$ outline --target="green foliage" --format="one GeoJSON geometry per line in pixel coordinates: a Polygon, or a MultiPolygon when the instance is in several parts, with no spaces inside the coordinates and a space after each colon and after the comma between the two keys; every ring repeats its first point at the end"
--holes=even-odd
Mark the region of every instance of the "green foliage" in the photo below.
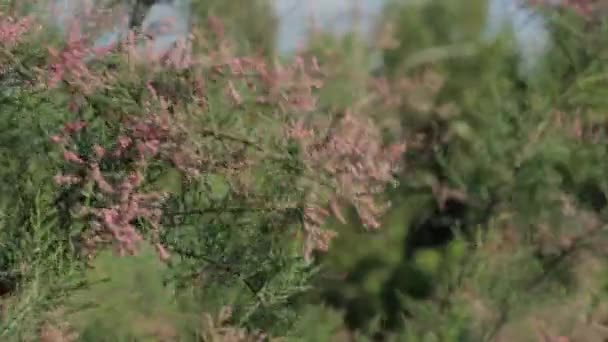
{"type": "Polygon", "coordinates": [[[402,44],[397,48],[392,50],[385,54],[385,63],[387,68],[392,69],[401,65],[406,67],[420,62],[420,58],[425,59],[442,59],[446,57],[456,58],[469,56],[471,48],[479,39],[485,23],[486,0],[478,0],[470,1],[465,5],[461,2],[455,0],[441,1],[406,1],[396,0],[390,1],[384,12],[388,13],[385,17],[396,22],[396,35],[402,44]],[[436,23],[443,23],[437,26],[436,23]],[[403,62],[404,57],[407,61],[403,62]]]}
{"type": "MultiPolygon", "coordinates": [[[[330,269],[349,276],[335,282],[335,288],[325,293],[326,300],[346,311],[346,321],[353,328],[367,330],[370,335],[379,329],[373,324],[377,318],[384,322],[380,330],[402,328],[407,332],[406,340],[425,338],[440,340],[493,340],[510,322],[528,318],[537,307],[550,304],[552,299],[564,295],[575,297],[579,291],[598,291],[581,288],[575,264],[591,262],[595,257],[580,257],[580,249],[594,249],[604,243],[603,223],[585,221],[591,216],[600,221],[605,214],[605,182],[600,174],[592,177],[590,170],[604,170],[605,159],[599,143],[605,132],[589,121],[590,115],[599,120],[597,102],[571,104],[572,85],[588,77],[576,70],[597,70],[602,47],[587,40],[604,30],[604,24],[598,24],[584,34],[565,33],[566,28],[581,27],[581,21],[569,14],[549,17],[550,27],[568,50],[556,47],[543,62],[543,70],[531,80],[522,80],[517,73],[515,56],[500,39],[494,43],[480,43],[481,21],[462,19],[462,13],[483,13],[473,3],[430,1],[388,8],[388,20],[396,21],[399,47],[385,53],[386,74],[397,86],[405,77],[417,86],[401,89],[403,98],[393,112],[399,115],[403,131],[410,136],[423,135],[422,144],[412,147],[406,159],[406,170],[401,178],[401,193],[394,196],[394,211],[406,216],[397,229],[385,224],[378,250],[368,233],[349,241],[342,235],[328,256],[330,269]],[[596,127],[594,140],[576,130],[577,126],[596,127]],[[391,257],[399,245],[403,246],[401,259],[391,257]],[[446,25],[433,25],[437,17],[444,17],[446,25]],[[570,245],[571,239],[597,242],[570,245]],[[565,116],[556,123],[556,114],[565,116]],[[387,278],[393,267],[395,275],[387,278]]],[[[584,97],[593,91],[580,90],[584,97]]],[[[333,281],[323,287],[330,289],[333,281]]]]}
{"type": "Polygon", "coordinates": [[[213,16],[222,20],[227,35],[231,36],[240,50],[272,56],[275,52],[275,47],[277,35],[278,19],[274,15],[271,1],[265,0],[252,0],[245,2],[240,2],[217,0],[196,0],[192,2],[194,17],[204,22],[208,16],[213,16]]]}
{"type": "MultiPolygon", "coordinates": [[[[69,81],[52,90],[34,77],[36,71],[51,62],[39,41],[61,44],[48,37],[32,37],[13,47],[0,48],[0,274],[0,339],[11,341],[38,340],[51,318],[67,325],[84,341],[121,340],[249,341],[264,333],[290,341],[453,341],[534,340],[537,320],[546,322],[548,334],[562,334],[589,341],[604,338],[595,326],[605,324],[607,288],[605,259],[607,206],[606,95],[606,22],[586,22],[572,13],[547,11],[548,27],[556,40],[535,74],[523,79],[518,73],[516,54],[510,48],[508,35],[493,42],[480,42],[485,1],[463,1],[390,2],[383,18],[394,26],[399,47],[383,51],[385,89],[378,91],[378,77],[368,70],[373,52],[354,33],[338,39],[321,33],[312,37],[304,57],[316,56],[326,77],[315,111],[306,115],[286,102],[259,103],[263,81],[240,82],[210,65],[235,61],[235,56],[217,56],[212,45],[199,52],[209,59],[194,69],[152,71],[123,61],[117,52],[89,67],[107,77],[105,85],[86,93],[69,81]],[[317,251],[311,264],[302,255],[302,226],[312,190],[324,187],[320,197],[331,195],[337,180],[306,164],[306,149],[284,136],[285,126],[295,118],[313,124],[332,121],[350,111],[363,114],[383,130],[385,140],[398,139],[408,142],[398,186],[377,195],[392,202],[378,230],[364,229],[355,208],[345,206],[322,226],[338,232],[328,251],[317,251]],[[158,155],[142,165],[134,152],[123,158],[99,158],[99,170],[110,183],[138,170],[144,179],[139,193],[165,192],[159,231],[146,220],[133,220],[136,231],[153,244],[159,243],[172,254],[168,260],[145,242],[137,256],[119,257],[102,243],[96,256],[84,253],[93,218],[76,214],[78,208],[106,209],[106,197],[98,183],[59,187],[52,182],[56,174],[86,174],[87,167],[67,163],[50,139],[68,123],[83,119],[88,125],[71,136],[70,149],[90,165],[100,147],[111,152],[123,136],[134,133],[127,119],[143,125],[160,113],[174,121],[158,155]],[[172,104],[165,107],[148,90],[149,85],[172,104]],[[81,106],[75,111],[66,110],[75,99],[81,106]],[[204,83],[204,97],[192,84],[204,83]]],[[[193,4],[200,18],[211,15],[226,19],[227,39],[237,43],[239,52],[260,51],[273,58],[274,22],[266,2],[251,2],[251,10],[237,10],[231,1],[197,1],[193,4]]]]}

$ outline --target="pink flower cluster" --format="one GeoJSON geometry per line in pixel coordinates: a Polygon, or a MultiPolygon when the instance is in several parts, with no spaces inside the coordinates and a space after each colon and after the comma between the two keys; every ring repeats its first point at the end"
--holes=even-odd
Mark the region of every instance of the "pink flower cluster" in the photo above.
{"type": "Polygon", "coordinates": [[[243,96],[236,90],[235,83],[231,78],[243,81],[250,90],[257,94],[255,98],[256,104],[277,106],[283,113],[304,112],[309,112],[315,109],[317,103],[314,91],[321,88],[323,83],[320,77],[320,71],[316,59],[311,59],[308,63],[301,57],[297,57],[292,64],[284,65],[277,63],[270,65],[261,58],[249,57],[230,57],[223,56],[226,60],[222,59],[212,62],[212,69],[217,77],[228,78],[226,86],[226,93],[235,105],[243,105],[243,96]]]}
{"type": "Polygon", "coordinates": [[[86,62],[92,51],[89,47],[89,42],[81,33],[79,26],[74,24],[69,32],[68,38],[66,43],[62,50],[56,50],[50,47],[48,50],[51,60],[48,76],[48,87],[54,87],[58,86],[60,82],[65,81],[76,87],[84,93],[90,93],[94,88],[102,83],[101,79],[90,71],[86,62]]]}
{"type": "MultiPolygon", "coordinates": [[[[209,24],[220,44],[219,50],[208,54],[206,64],[213,72],[213,77],[226,80],[226,95],[234,105],[242,105],[247,98],[237,90],[237,84],[244,84],[254,95],[255,103],[269,106],[285,120],[294,122],[286,127],[287,136],[298,141],[302,148],[304,161],[316,189],[309,193],[304,212],[305,256],[310,259],[314,250],[327,250],[336,233],[322,228],[328,217],[333,216],[342,222],[346,221],[339,208],[345,203],[354,206],[364,225],[372,229],[380,227],[379,217],[386,207],[375,200],[386,184],[394,181],[393,174],[397,169],[405,148],[404,144],[382,146],[380,133],[373,122],[362,115],[355,115],[349,111],[331,127],[331,132],[324,134],[330,127],[314,127],[307,125],[303,115],[313,114],[317,107],[316,91],[322,88],[325,75],[314,56],[298,56],[289,64],[267,63],[265,59],[254,57],[235,57],[222,43],[224,27],[213,17],[209,24]]],[[[325,120],[333,115],[325,112],[322,116],[325,120]]]]}
{"type": "MultiPolygon", "coordinates": [[[[55,87],[62,81],[86,94],[92,92],[95,88],[104,84],[106,76],[94,73],[89,68],[90,61],[101,58],[121,46],[125,59],[150,65],[159,65],[165,68],[183,69],[191,66],[190,42],[179,40],[170,48],[155,52],[154,44],[152,38],[143,36],[132,31],[127,32],[125,39],[114,43],[93,48],[93,43],[79,22],[75,21],[70,24],[64,47],[59,50],[48,48],[51,60],[48,76],[48,86],[55,87]],[[145,44],[139,44],[143,40],[145,44]]],[[[93,20],[102,15],[87,14],[87,18],[93,20]]]]}
{"type": "MultiPolygon", "coordinates": [[[[206,103],[205,80],[220,81],[226,96],[235,106],[267,106],[280,121],[293,123],[286,126],[286,136],[300,143],[307,178],[313,186],[307,195],[304,211],[305,257],[310,258],[314,250],[327,250],[336,233],[322,228],[330,216],[346,222],[341,210],[346,205],[354,207],[363,224],[372,230],[380,226],[379,218],[388,204],[377,201],[385,186],[395,181],[393,174],[397,171],[406,144],[383,145],[380,130],[368,115],[360,115],[369,108],[347,110],[341,117],[335,118],[330,113],[318,112],[316,90],[323,86],[324,73],[314,57],[296,57],[291,64],[269,63],[263,57],[236,57],[225,41],[221,24],[212,18],[209,23],[211,31],[215,32],[218,46],[212,47],[192,60],[182,54],[162,66],[203,70],[190,80],[195,100],[204,108],[206,103]]],[[[194,176],[217,165],[229,177],[250,166],[255,157],[241,152],[228,155],[219,164],[209,146],[192,141],[204,137],[230,141],[238,145],[254,146],[256,151],[272,150],[274,146],[258,146],[256,142],[225,132],[190,125],[192,118],[180,111],[180,102],[169,111],[169,103],[148,83],[152,101],[142,101],[144,116],[128,116],[111,148],[94,145],[91,156],[85,156],[75,148],[74,137],[87,126],[82,122],[70,123],[52,140],[61,146],[64,158],[72,171],[57,176],[55,181],[62,186],[93,187],[96,198],[91,207],[80,208],[79,213],[90,220],[92,228],[86,237],[92,247],[100,243],[114,243],[122,254],[132,254],[143,237],[135,222],[147,222],[156,241],[162,215],[160,207],[166,194],[142,191],[146,167],[153,161],[170,163],[187,175],[194,176]],[[120,162],[121,170],[107,170],[108,161],[120,162]]],[[[62,52],[50,51],[53,58],[49,85],[53,86],[62,80],[86,93],[111,80],[108,76],[98,77],[87,69],[86,60],[91,51],[75,28],[62,52]]],[[[285,142],[285,136],[277,129],[273,142],[285,142]]],[[[236,183],[234,191],[245,193],[249,190],[241,177],[234,177],[244,182],[241,190],[236,183]]],[[[160,256],[166,258],[169,254],[158,244],[160,256]]],[[[135,46],[127,41],[126,51],[135,46]]]]}
{"type": "Polygon", "coordinates": [[[26,17],[16,20],[12,17],[8,17],[0,16],[0,44],[4,46],[10,46],[15,44],[19,42],[24,35],[29,32],[32,27],[34,20],[30,17],[26,17]]]}
{"type": "Polygon", "coordinates": [[[320,89],[323,85],[321,78],[321,72],[316,58],[312,57],[308,62],[302,57],[298,56],[291,65],[284,66],[279,64],[272,70],[267,67],[258,68],[257,70],[266,88],[267,95],[258,97],[258,102],[263,103],[274,103],[279,105],[285,110],[308,112],[314,110],[317,105],[314,90],[320,89]]]}
{"type": "Polygon", "coordinates": [[[406,147],[404,143],[382,146],[380,133],[372,121],[347,111],[344,116],[331,126],[324,129],[328,133],[318,134],[322,130],[307,127],[301,119],[288,128],[288,136],[298,141],[304,154],[304,161],[309,171],[318,177],[326,176],[332,193],[328,203],[323,201],[321,196],[313,192],[309,200],[310,205],[305,211],[305,230],[307,234],[307,256],[314,249],[327,250],[329,241],[336,234],[322,231],[321,226],[326,218],[331,214],[344,223],[345,219],[340,210],[340,203],[346,203],[354,206],[363,224],[368,228],[376,229],[380,226],[379,217],[385,210],[385,205],[379,205],[375,197],[384,190],[385,185],[395,181],[394,174],[399,169],[399,163],[406,147]]]}
{"type": "MultiPolygon", "coordinates": [[[[91,220],[91,230],[85,234],[85,242],[92,252],[97,245],[104,243],[114,243],[120,254],[132,254],[136,252],[138,243],[144,238],[134,224],[144,221],[148,224],[153,235],[153,240],[157,241],[162,213],[160,206],[166,196],[159,192],[141,192],[140,188],[144,180],[144,172],[149,160],[159,154],[162,136],[166,131],[152,118],[127,125],[129,135],[121,135],[117,139],[114,147],[110,150],[98,145],[93,146],[93,156],[87,157],[74,150],[73,137],[85,128],[87,123],[80,121],[65,125],[62,134],[51,137],[52,142],[60,145],[63,151],[64,160],[71,166],[72,172],[55,176],[55,182],[61,186],[75,186],[85,189],[87,184],[91,184],[97,191],[95,205],[88,207],[80,206],[77,215],[91,220]],[[127,165],[129,159],[134,159],[135,163],[129,170],[122,172],[103,172],[100,165],[109,160],[118,160],[127,165]]],[[[168,254],[164,247],[156,242],[160,257],[164,259],[168,258],[168,254]]]]}
{"type": "Polygon", "coordinates": [[[317,100],[314,92],[323,86],[322,74],[317,61],[314,57],[309,59],[299,56],[294,59],[292,63],[282,64],[277,61],[269,64],[264,57],[250,56],[243,57],[235,55],[231,48],[230,43],[225,39],[223,24],[216,18],[210,17],[208,24],[209,30],[215,35],[216,45],[208,44],[208,51],[203,58],[199,58],[197,63],[212,71],[212,77],[216,79],[221,78],[226,80],[226,94],[235,105],[242,105],[245,97],[237,90],[237,80],[245,84],[248,90],[255,94],[254,98],[257,104],[274,106],[283,113],[308,112],[316,108],[317,100]]]}

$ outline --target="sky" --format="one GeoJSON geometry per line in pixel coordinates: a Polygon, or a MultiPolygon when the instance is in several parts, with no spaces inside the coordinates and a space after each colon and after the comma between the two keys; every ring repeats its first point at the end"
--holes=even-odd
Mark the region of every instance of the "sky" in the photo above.
{"type": "Polygon", "coordinates": [[[346,30],[351,23],[353,5],[358,2],[361,15],[361,21],[360,23],[364,31],[370,31],[383,6],[384,0],[274,0],[277,14],[281,20],[280,23],[278,43],[280,51],[290,51],[298,47],[305,35],[310,21],[311,13],[315,18],[315,22],[325,28],[329,28],[338,32],[346,30]]]}

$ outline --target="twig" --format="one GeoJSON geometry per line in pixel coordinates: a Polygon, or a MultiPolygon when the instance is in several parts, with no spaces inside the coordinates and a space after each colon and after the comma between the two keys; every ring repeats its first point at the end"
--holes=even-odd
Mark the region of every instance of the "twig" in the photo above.
{"type": "MultiPolygon", "coordinates": [[[[527,291],[530,292],[538,290],[541,285],[545,283],[548,278],[554,271],[558,269],[560,265],[577,252],[584,244],[585,240],[592,238],[597,234],[605,231],[602,229],[597,229],[591,232],[586,232],[576,237],[573,243],[569,248],[562,251],[559,256],[556,257],[551,264],[547,267],[548,269],[540,275],[532,280],[527,287],[527,291]]],[[[484,341],[491,341],[500,331],[506,322],[510,309],[509,303],[503,303],[500,317],[484,341]]]]}
{"type": "Polygon", "coordinates": [[[182,211],[174,212],[170,212],[163,214],[172,217],[179,216],[198,215],[202,215],[216,213],[228,212],[233,213],[256,212],[279,211],[296,211],[300,209],[297,207],[217,207],[215,208],[209,208],[193,210],[182,211]]]}
{"type": "Polygon", "coordinates": [[[241,137],[236,136],[229,133],[223,132],[219,132],[214,130],[206,129],[202,129],[200,133],[204,136],[211,136],[220,139],[224,139],[233,141],[238,142],[243,144],[254,148],[259,151],[264,151],[264,149],[255,142],[251,140],[241,137]]]}
{"type": "MultiPolygon", "coordinates": [[[[183,256],[195,259],[199,259],[204,261],[233,276],[239,279],[258,300],[260,299],[258,295],[259,290],[256,290],[254,286],[246,279],[242,275],[239,271],[235,270],[231,264],[223,263],[201,254],[192,251],[188,251],[177,248],[177,249],[173,248],[175,252],[183,256]]],[[[192,277],[200,275],[204,271],[199,271],[189,275],[192,277]]]]}

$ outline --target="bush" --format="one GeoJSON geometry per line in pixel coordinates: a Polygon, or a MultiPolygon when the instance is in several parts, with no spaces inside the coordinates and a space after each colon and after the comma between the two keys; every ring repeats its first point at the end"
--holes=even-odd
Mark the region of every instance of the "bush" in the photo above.
{"type": "Polygon", "coordinates": [[[164,56],[146,54],[144,37],[134,33],[111,50],[91,52],[92,42],[75,29],[63,37],[36,29],[35,19],[14,20],[4,15],[0,23],[1,144],[0,251],[0,335],[7,340],[119,340],[258,341],[281,337],[285,341],[373,340],[394,341],[460,341],[525,340],[540,335],[565,335],[584,340],[599,340],[606,293],[604,252],[606,203],[603,82],[606,26],[597,18],[564,9],[542,9],[555,43],[534,74],[521,77],[508,34],[493,42],[481,40],[485,2],[429,1],[419,4],[390,3],[373,49],[353,33],[339,38],[317,31],[306,49],[290,60],[277,58],[260,27],[248,28],[232,5],[200,1],[193,7],[212,16],[198,22],[190,40],[178,43],[164,56]],[[369,70],[378,48],[384,59],[382,70],[369,70]],[[234,12],[239,19],[220,21],[234,12]],[[574,315],[585,311],[584,321],[574,315]]]}
{"type": "MultiPolygon", "coordinates": [[[[295,320],[291,299],[307,290],[314,268],[310,263],[314,250],[326,250],[333,233],[320,227],[332,212],[339,217],[339,205],[352,203],[370,226],[375,226],[378,213],[373,196],[381,185],[390,181],[399,156],[395,147],[384,148],[366,118],[356,112],[340,117],[315,108],[315,93],[322,83],[316,61],[298,58],[291,64],[272,63],[261,57],[237,57],[221,32],[197,35],[199,39],[173,51],[163,59],[151,58],[135,48],[136,42],[127,41],[116,51],[88,63],[89,43],[72,30],[66,40],[28,60],[12,58],[19,50],[30,51],[25,36],[4,47],[9,67],[31,71],[15,91],[6,93],[4,102],[13,103],[22,112],[20,96],[47,109],[48,115],[21,122],[24,117],[9,109],[7,123],[34,127],[28,153],[51,159],[32,184],[32,205],[41,201],[33,195],[41,195],[50,207],[32,208],[52,217],[34,217],[57,231],[53,233],[71,252],[56,262],[84,264],[101,249],[112,246],[120,255],[136,254],[143,239],[156,246],[160,258],[170,264],[177,286],[192,286],[192,279],[203,281],[201,299],[209,311],[231,303],[234,323],[280,333],[295,320]]],[[[15,268],[19,263],[8,249],[6,269],[15,268]]],[[[27,223],[33,216],[28,207],[17,211],[27,223]]],[[[15,161],[16,145],[7,156],[7,162],[15,161]]],[[[20,26],[6,18],[7,31],[20,26]]],[[[12,175],[24,176],[24,172],[10,171],[12,175]]],[[[26,197],[27,192],[12,191],[26,197]]]]}

